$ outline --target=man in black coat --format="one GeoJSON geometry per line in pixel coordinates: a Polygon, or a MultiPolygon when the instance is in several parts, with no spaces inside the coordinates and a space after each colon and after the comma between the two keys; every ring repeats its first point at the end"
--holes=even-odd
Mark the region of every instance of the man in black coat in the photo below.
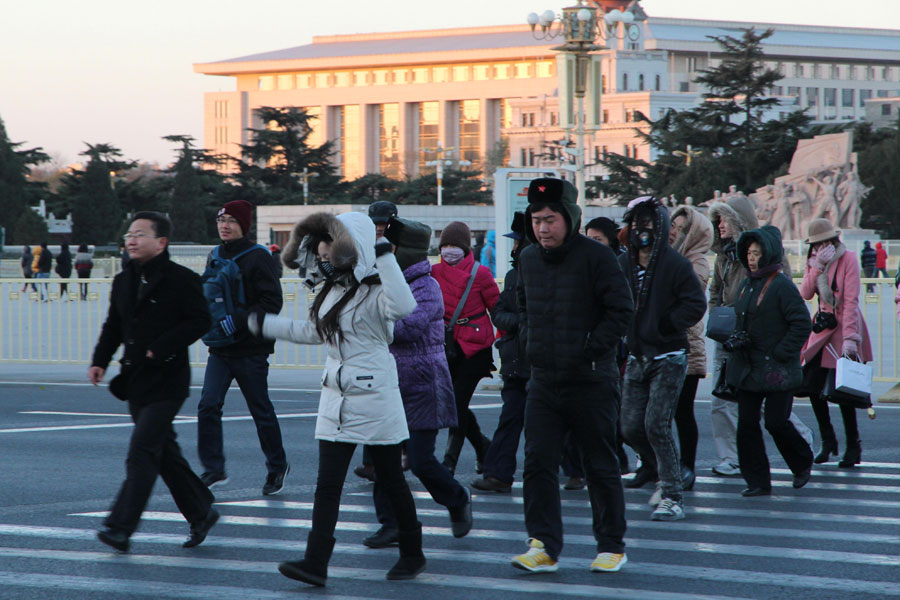
{"type": "Polygon", "coordinates": [[[656,198],[644,197],[632,202],[624,218],[629,231],[627,254],[620,255],[618,260],[627,277],[635,308],[635,315],[626,337],[628,356],[624,378],[622,408],[622,428],[625,439],[641,456],[643,473],[639,471],[632,482],[642,483],[646,473],[659,474],[660,501],[652,514],[652,519],[666,521],[684,518],[682,499],[682,477],[679,459],[672,435],[671,422],[686,372],[689,346],[687,330],[702,318],[706,309],[706,297],[690,262],[668,244],[670,221],[667,209],[656,198]]]}
{"type": "Polygon", "coordinates": [[[498,349],[501,362],[500,373],[503,383],[501,397],[503,405],[497,426],[483,462],[483,477],[472,482],[472,487],[482,491],[507,493],[511,491],[516,465],[516,457],[524,421],[526,398],[526,385],[530,377],[530,366],[519,330],[520,318],[516,297],[516,290],[518,278],[518,262],[521,251],[531,243],[525,235],[524,213],[516,211],[511,227],[512,232],[504,235],[514,240],[511,256],[511,269],[505,274],[503,290],[490,314],[492,322],[504,334],[495,344],[498,349]]]}
{"type": "Polygon", "coordinates": [[[220,515],[212,508],[213,496],[185,460],[177,443],[172,422],[189,394],[190,374],[188,348],[209,329],[210,318],[198,275],[171,261],[166,248],[172,225],[163,214],[152,212],[138,212],[134,216],[124,237],[132,261],[114,278],[108,315],[101,332],[88,373],[90,382],[96,385],[101,381],[116,350],[124,343],[120,374],[110,382],[110,392],[127,402],[134,424],[126,464],[126,478],[98,537],[104,543],[122,552],[128,551],[130,535],[135,531],[158,475],[162,478],[190,526],[190,535],[183,547],[192,547],[201,543],[220,515]]]}
{"type": "Polygon", "coordinates": [[[530,182],[525,222],[526,234],[533,243],[519,257],[518,303],[520,314],[519,331],[525,333],[526,351],[532,367],[526,402],[524,486],[525,517],[531,550],[513,559],[512,566],[533,572],[555,571],[563,543],[558,475],[564,436],[570,430],[581,453],[590,497],[598,555],[591,566],[591,571],[618,571],[625,563],[625,501],[615,448],[618,411],[618,370],[615,359],[618,345],[632,317],[633,303],[623,274],[611,249],[579,234],[581,214],[576,204],[577,190],[567,181],[544,178],[530,182]]]}
{"type": "Polygon", "coordinates": [[[225,203],[217,214],[217,229],[222,243],[218,248],[219,257],[226,259],[234,259],[239,268],[246,296],[246,305],[236,307],[238,314],[212,326],[234,334],[234,343],[210,348],[198,412],[198,454],[205,470],[200,479],[209,487],[227,483],[223,438],[222,418],[225,396],[232,382],[236,380],[255,424],[260,445],[266,459],[267,474],[262,490],[263,495],[273,495],[282,491],[285,478],[290,469],[283,446],[281,432],[276,413],[268,394],[268,356],[274,352],[274,341],[252,336],[246,326],[247,315],[251,313],[279,314],[284,303],[279,276],[269,251],[261,246],[253,250],[254,244],[248,237],[252,220],[252,205],[243,199],[225,203]]]}

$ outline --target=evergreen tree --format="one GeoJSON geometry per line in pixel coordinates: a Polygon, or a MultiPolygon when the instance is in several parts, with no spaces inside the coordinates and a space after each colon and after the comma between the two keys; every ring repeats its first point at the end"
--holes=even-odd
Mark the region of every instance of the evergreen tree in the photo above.
{"type": "Polygon", "coordinates": [[[900,171],[897,167],[900,163],[900,118],[894,127],[873,132],[869,123],[864,126],[868,131],[862,131],[858,140],[855,136],[855,146],[858,150],[859,174],[861,182],[873,188],[861,204],[863,214],[861,222],[862,227],[875,229],[884,236],[895,239],[900,237],[900,205],[897,201],[897,192],[900,188],[900,171]]]}
{"type": "Polygon", "coordinates": [[[242,197],[255,204],[302,204],[302,182],[299,178],[305,169],[318,175],[309,179],[310,204],[333,202],[336,196],[340,197],[344,186],[329,159],[334,152],[333,143],[327,142],[318,147],[310,147],[307,142],[312,131],[311,118],[305,109],[296,107],[260,107],[254,111],[256,118],[264,124],[263,128],[250,130],[252,142],[241,145],[242,160],[238,163],[242,197]]]}
{"type": "Polygon", "coordinates": [[[810,119],[803,111],[793,111],[781,119],[763,120],[764,112],[778,104],[778,99],[769,96],[769,90],[782,78],[778,72],[765,67],[762,42],[774,33],[771,29],[759,33],[752,29],[744,29],[741,37],[725,36],[708,36],[721,46],[725,56],[719,65],[701,72],[696,81],[707,88],[700,106],[684,111],[669,110],[654,122],[638,112],[636,120],[650,125],[647,132],[636,130],[636,134],[654,149],[657,157],[653,163],[612,154],[602,162],[610,173],[607,179],[591,182],[591,187],[626,201],[638,195],[651,194],[661,197],[673,194],[681,200],[691,195],[697,202],[708,200],[716,189],[724,190],[732,183],[747,194],[768,183],[789,163],[798,141],[810,136],[808,129],[810,119]]]}
{"type": "Polygon", "coordinates": [[[174,175],[169,215],[175,226],[173,241],[189,241],[203,243],[208,241],[208,215],[206,210],[210,200],[203,189],[203,174],[202,164],[215,162],[206,150],[193,148],[194,137],[183,135],[171,135],[162,138],[182,144],[177,161],[170,170],[174,175]]]}
{"type": "Polygon", "coordinates": [[[73,177],[76,181],[73,186],[77,191],[72,203],[73,233],[74,239],[96,244],[114,244],[124,216],[116,193],[112,185],[112,173],[122,172],[134,166],[133,162],[121,160],[122,153],[118,148],[106,143],[94,145],[87,144],[88,148],[80,155],[89,156],[89,160],[83,172],[73,177]]]}
{"type": "Polygon", "coordinates": [[[36,245],[49,239],[49,230],[46,221],[40,217],[35,210],[28,208],[21,213],[14,226],[14,233],[12,237],[8,237],[8,243],[26,245],[36,245]]]}
{"type": "Polygon", "coordinates": [[[9,140],[3,120],[0,118],[0,225],[6,229],[7,240],[17,238],[15,231],[16,225],[28,206],[36,202],[45,186],[29,183],[27,176],[31,166],[48,161],[49,157],[39,148],[18,150],[22,143],[14,143],[9,140]]]}

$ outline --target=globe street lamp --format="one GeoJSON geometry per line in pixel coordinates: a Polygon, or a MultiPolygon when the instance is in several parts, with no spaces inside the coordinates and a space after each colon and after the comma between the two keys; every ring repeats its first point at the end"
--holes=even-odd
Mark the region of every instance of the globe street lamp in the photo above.
{"type": "MultiPolygon", "coordinates": [[[[602,11],[584,0],[578,0],[578,5],[563,8],[560,16],[549,9],[539,14],[531,12],[526,19],[536,39],[553,39],[562,36],[566,43],[551,49],[571,55],[574,59],[574,85],[570,86],[565,80],[569,75],[568,70],[559,69],[560,89],[573,94],[577,104],[575,130],[577,145],[574,154],[576,161],[575,172],[579,206],[584,209],[586,205],[585,194],[585,153],[584,149],[585,119],[584,97],[588,87],[588,67],[591,62],[591,52],[607,48],[604,43],[611,38],[619,38],[617,31],[620,24],[633,41],[641,34],[639,28],[633,24],[636,20],[635,14],[629,10],[614,9],[601,15],[602,11]]],[[[560,113],[564,113],[563,103],[570,107],[571,99],[560,94],[560,113]]],[[[595,83],[591,91],[599,101],[600,86],[595,83]]]]}

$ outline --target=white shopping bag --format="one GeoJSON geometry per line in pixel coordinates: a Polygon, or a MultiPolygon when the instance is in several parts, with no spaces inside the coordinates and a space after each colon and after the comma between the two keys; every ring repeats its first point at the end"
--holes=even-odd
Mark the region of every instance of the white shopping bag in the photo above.
{"type": "Polygon", "coordinates": [[[872,366],[857,362],[845,357],[841,357],[837,361],[835,373],[835,389],[841,392],[857,396],[865,396],[871,394],[873,370],[872,366]]]}

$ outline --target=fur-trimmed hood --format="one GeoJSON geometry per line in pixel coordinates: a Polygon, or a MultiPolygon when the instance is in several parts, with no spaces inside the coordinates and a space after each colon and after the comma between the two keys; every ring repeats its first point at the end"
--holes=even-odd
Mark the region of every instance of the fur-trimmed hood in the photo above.
{"type": "Polygon", "coordinates": [[[713,226],[714,240],[712,248],[716,253],[720,253],[724,245],[720,236],[718,225],[722,219],[726,219],[730,224],[734,234],[732,239],[736,242],[742,233],[759,227],[758,220],[752,202],[746,196],[734,196],[722,202],[717,202],[712,204],[709,209],[709,218],[713,226]]]}
{"type": "Polygon", "coordinates": [[[338,215],[322,212],[312,214],[302,220],[295,226],[288,243],[282,251],[282,261],[290,269],[304,268],[311,283],[315,284],[323,279],[316,262],[316,248],[310,246],[313,240],[322,238],[326,234],[332,238],[331,255],[331,262],[337,271],[352,272],[358,282],[375,272],[375,228],[371,218],[361,213],[351,212],[338,215]]]}
{"type": "Polygon", "coordinates": [[[709,219],[691,205],[680,205],[670,215],[671,222],[680,216],[686,219],[685,231],[677,238],[674,246],[677,251],[690,259],[690,255],[697,254],[704,255],[709,251],[714,239],[713,227],[709,219]]]}

